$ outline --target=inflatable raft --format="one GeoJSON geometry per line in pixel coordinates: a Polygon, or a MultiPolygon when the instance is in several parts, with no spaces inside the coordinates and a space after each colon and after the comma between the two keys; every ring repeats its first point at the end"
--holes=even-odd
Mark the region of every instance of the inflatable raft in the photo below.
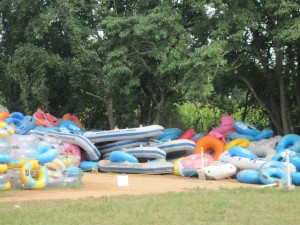
{"type": "Polygon", "coordinates": [[[173,173],[173,163],[169,162],[160,162],[134,163],[130,163],[126,162],[122,163],[115,162],[111,162],[108,160],[100,160],[98,164],[98,167],[99,171],[104,172],[126,173],[137,174],[168,174],[173,173]]]}
{"type": "Polygon", "coordinates": [[[148,126],[143,126],[136,128],[117,129],[105,131],[89,131],[84,133],[83,135],[91,141],[95,143],[106,142],[111,141],[130,140],[139,139],[152,138],[158,136],[162,134],[164,129],[162,126],[158,125],[152,125],[148,126]]]}
{"type": "MultiPolygon", "coordinates": [[[[140,147],[136,147],[124,149],[120,150],[123,152],[129,153],[130,154],[137,158],[139,161],[140,162],[145,162],[157,159],[166,159],[166,152],[156,147],[152,147],[146,146],[145,147],[141,146],[140,147]]],[[[103,159],[107,159],[111,153],[106,153],[108,154],[103,155],[103,159]]]]}
{"type": "Polygon", "coordinates": [[[185,139],[180,139],[176,140],[173,140],[156,145],[158,148],[166,152],[167,154],[167,160],[174,159],[186,156],[193,154],[193,153],[195,149],[195,142],[185,139]]]}
{"type": "Polygon", "coordinates": [[[150,140],[145,139],[141,139],[139,140],[129,140],[117,141],[110,143],[104,144],[99,146],[98,149],[101,153],[102,154],[110,153],[111,152],[116,150],[120,150],[126,148],[136,147],[140,146],[144,146],[148,145],[148,141],[150,140]]]}
{"type": "Polygon", "coordinates": [[[36,134],[44,139],[53,139],[62,143],[66,143],[78,145],[80,147],[84,150],[88,159],[92,161],[99,161],[101,155],[100,153],[94,144],[87,138],[82,135],[76,134],[66,133],[51,131],[48,132],[40,130],[32,130],[28,133],[32,134],[36,134]]]}

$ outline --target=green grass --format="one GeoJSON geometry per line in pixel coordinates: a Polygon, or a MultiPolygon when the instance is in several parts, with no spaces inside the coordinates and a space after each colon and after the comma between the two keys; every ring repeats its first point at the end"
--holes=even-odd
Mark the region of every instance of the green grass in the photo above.
{"type": "Polygon", "coordinates": [[[177,193],[157,194],[138,196],[126,196],[95,198],[86,199],[78,201],[73,200],[20,202],[20,208],[15,207],[16,202],[4,203],[0,203],[0,224],[5,224],[9,225],[16,224],[65,224],[70,224],[74,225],[78,224],[105,224],[109,225],[120,224],[125,225],[146,224],[198,225],[206,224],[231,225],[237,224],[242,225],[246,224],[257,225],[269,224],[276,225],[294,225],[299,224],[299,199],[300,189],[290,190],[280,190],[272,188],[262,189],[251,189],[242,188],[233,190],[225,189],[221,189],[217,191],[202,189],[195,189],[191,191],[177,193]]]}

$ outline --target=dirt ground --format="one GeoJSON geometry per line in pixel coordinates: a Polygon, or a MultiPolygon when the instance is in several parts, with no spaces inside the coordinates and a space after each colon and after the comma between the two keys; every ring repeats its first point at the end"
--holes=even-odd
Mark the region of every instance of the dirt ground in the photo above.
{"type": "Polygon", "coordinates": [[[88,198],[97,198],[105,196],[130,195],[140,195],[154,193],[179,192],[195,188],[202,188],[216,190],[220,188],[225,188],[256,187],[255,185],[239,183],[236,179],[212,180],[201,180],[197,178],[183,177],[171,175],[157,175],[135,174],[127,174],[127,180],[126,175],[122,174],[108,173],[85,173],[82,182],[83,183],[81,188],[70,189],[64,188],[61,189],[57,188],[52,188],[41,190],[11,190],[0,193],[0,202],[16,202],[16,203],[24,201],[33,200],[39,201],[44,200],[60,200],[65,199],[72,200],[88,198]],[[126,181],[128,181],[128,186],[121,186],[126,185],[126,181]]]}

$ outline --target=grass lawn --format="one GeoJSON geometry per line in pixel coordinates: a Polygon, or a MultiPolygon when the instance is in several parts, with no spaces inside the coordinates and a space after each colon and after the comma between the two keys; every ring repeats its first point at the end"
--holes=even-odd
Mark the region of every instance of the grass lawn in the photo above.
{"type": "Polygon", "coordinates": [[[217,191],[202,189],[195,189],[191,191],[177,193],[157,194],[138,196],[126,196],[95,198],[80,200],[39,201],[0,203],[0,224],[10,225],[15,224],[44,224],[63,225],[68,224],[76,225],[89,224],[93,225],[102,224],[112,225],[117,224],[144,225],[167,224],[190,225],[194,224],[197,225],[206,224],[231,225],[235,224],[239,225],[248,224],[296,225],[300,224],[299,202],[300,198],[300,189],[290,190],[281,190],[273,188],[256,189],[254,188],[241,188],[237,189],[221,189],[217,191]]]}

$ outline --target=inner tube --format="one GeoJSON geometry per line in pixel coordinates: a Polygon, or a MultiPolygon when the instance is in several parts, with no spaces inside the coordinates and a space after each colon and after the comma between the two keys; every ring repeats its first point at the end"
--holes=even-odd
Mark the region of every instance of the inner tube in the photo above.
{"type": "Polygon", "coordinates": [[[120,151],[114,151],[109,154],[109,158],[110,162],[124,162],[137,163],[139,162],[138,159],[131,154],[126,152],[120,151]]]}
{"type": "Polygon", "coordinates": [[[72,144],[71,144],[64,142],[62,146],[63,146],[63,151],[60,151],[59,154],[64,156],[70,160],[72,164],[73,164],[78,167],[80,165],[81,157],[81,151],[79,146],[72,144]]]}
{"type": "Polygon", "coordinates": [[[191,169],[201,168],[202,163],[204,165],[202,166],[207,166],[213,162],[213,157],[209,154],[205,153],[203,154],[203,158],[202,160],[201,154],[194,154],[184,157],[181,163],[184,168],[191,169]]]}
{"type": "MultiPolygon", "coordinates": [[[[11,187],[11,183],[9,181],[2,183],[0,181],[0,190],[9,190],[11,187]]],[[[7,172],[8,168],[7,164],[0,164],[0,174],[6,173],[7,172]]]]}
{"type": "MultiPolygon", "coordinates": [[[[300,171],[300,154],[292,151],[289,151],[290,163],[294,165],[295,166],[297,171],[300,171]]],[[[272,160],[282,162],[286,162],[286,152],[280,152],[282,153],[275,154],[272,158],[272,160]]]]}
{"type": "Polygon", "coordinates": [[[36,125],[39,126],[49,127],[50,126],[59,126],[59,122],[58,118],[57,118],[52,115],[48,113],[43,112],[41,109],[38,109],[33,115],[33,116],[36,120],[36,125]]]}
{"type": "Polygon", "coordinates": [[[83,126],[81,122],[77,116],[71,113],[67,113],[63,115],[62,120],[69,120],[76,123],[80,129],[80,130],[83,129],[83,126]]]}
{"type": "Polygon", "coordinates": [[[58,155],[58,151],[54,145],[44,145],[46,146],[39,147],[37,150],[38,154],[36,158],[37,161],[43,164],[50,162],[55,159],[58,155]]]}
{"type": "Polygon", "coordinates": [[[275,149],[278,153],[286,150],[287,149],[300,153],[300,136],[295,134],[288,134],[284,136],[278,141],[278,143],[275,148],[275,149]]]}
{"type": "Polygon", "coordinates": [[[97,162],[89,161],[83,161],[81,162],[79,167],[85,172],[92,172],[94,170],[98,171],[98,160],[97,162]]]}
{"type": "Polygon", "coordinates": [[[10,125],[8,125],[8,124],[4,122],[0,122],[0,138],[6,138],[14,134],[15,132],[15,130],[14,126],[10,125]]]}
{"type": "MultiPolygon", "coordinates": [[[[166,159],[167,155],[167,153],[157,147],[153,146],[154,147],[148,146],[144,147],[140,146],[142,147],[137,147],[125,149],[120,150],[122,151],[131,154],[139,160],[139,162],[145,162],[156,159],[166,159]]],[[[102,156],[105,157],[105,156],[106,155],[102,156]]]]}
{"type": "Polygon", "coordinates": [[[260,174],[258,170],[250,169],[244,169],[246,170],[242,170],[237,173],[236,177],[239,182],[244,183],[256,184],[260,184],[262,183],[260,179],[260,174]]]}
{"type": "Polygon", "coordinates": [[[180,157],[182,158],[177,159],[174,163],[173,171],[174,175],[188,177],[194,177],[198,176],[198,174],[195,168],[186,168],[182,165],[182,161],[184,158],[185,157],[180,157]]]}
{"type": "Polygon", "coordinates": [[[23,120],[24,119],[24,115],[20,112],[12,112],[14,113],[10,114],[9,118],[17,118],[15,119],[23,120]]]}
{"type": "Polygon", "coordinates": [[[266,185],[275,183],[276,180],[282,180],[286,186],[287,184],[288,177],[286,171],[280,168],[272,167],[266,167],[268,168],[263,168],[263,169],[259,171],[259,177],[262,183],[266,185]]]}
{"type": "Polygon", "coordinates": [[[249,124],[246,123],[242,121],[238,121],[234,123],[234,127],[239,133],[247,135],[253,136],[253,137],[259,134],[260,132],[259,130],[249,124]]]}
{"type": "Polygon", "coordinates": [[[220,140],[225,144],[226,144],[226,141],[224,135],[222,133],[215,131],[211,131],[206,135],[209,136],[213,136],[220,140]]]}
{"type": "Polygon", "coordinates": [[[14,117],[8,117],[5,121],[6,123],[14,125],[15,129],[15,133],[17,134],[21,134],[21,135],[25,134],[29,131],[35,127],[36,121],[33,116],[23,116],[23,119],[18,118],[14,117]]]}
{"type": "Polygon", "coordinates": [[[163,131],[163,133],[154,139],[162,140],[160,139],[165,139],[166,136],[175,136],[179,137],[181,134],[181,130],[177,128],[165,128],[163,131]]]}
{"type": "Polygon", "coordinates": [[[293,172],[292,174],[291,172],[292,182],[293,184],[297,186],[299,186],[300,184],[300,172],[293,172]]]}
{"type": "Polygon", "coordinates": [[[180,139],[192,139],[192,138],[196,133],[196,131],[192,128],[189,129],[182,134],[179,138],[180,139]]]}
{"type": "Polygon", "coordinates": [[[24,165],[22,164],[25,164],[27,160],[25,159],[18,160],[14,159],[12,160],[7,164],[9,168],[20,168],[24,165]]]}
{"type": "Polygon", "coordinates": [[[228,150],[234,146],[238,146],[243,147],[245,148],[249,146],[250,141],[248,139],[244,138],[238,138],[236,139],[235,139],[229,142],[225,145],[224,151],[227,151],[228,150]]]}
{"type": "Polygon", "coordinates": [[[202,153],[201,152],[203,148],[203,152],[206,153],[213,151],[212,154],[214,161],[217,161],[219,157],[219,156],[224,150],[225,145],[224,144],[222,141],[213,136],[203,136],[205,137],[201,137],[198,141],[197,139],[196,146],[194,152],[194,154],[202,153]]]}
{"type": "Polygon", "coordinates": [[[20,172],[20,176],[22,183],[24,186],[24,187],[29,189],[36,190],[44,188],[47,185],[48,181],[48,171],[46,167],[39,164],[37,160],[29,160],[21,167],[20,172]],[[33,177],[31,173],[33,170],[36,171],[36,178],[33,177]]]}
{"type": "Polygon", "coordinates": [[[261,170],[268,167],[277,168],[279,168],[285,170],[286,168],[286,166],[282,163],[278,161],[268,160],[270,161],[267,161],[259,167],[259,170],[261,170]]]}
{"type": "Polygon", "coordinates": [[[172,140],[177,140],[179,137],[179,135],[178,135],[174,133],[175,134],[170,134],[163,137],[164,138],[159,139],[159,141],[164,142],[166,142],[172,140]]]}
{"type": "Polygon", "coordinates": [[[9,118],[9,112],[5,111],[1,112],[0,113],[0,121],[4,121],[8,116],[9,118]]]}
{"type": "Polygon", "coordinates": [[[83,131],[79,128],[78,124],[70,120],[60,120],[60,123],[59,127],[60,131],[70,133],[81,134],[85,131],[83,131]]]}
{"type": "Polygon", "coordinates": [[[234,156],[246,158],[253,160],[258,158],[254,153],[247,149],[239,146],[234,146],[228,151],[231,156],[234,157],[234,156]]]}
{"type": "Polygon", "coordinates": [[[32,116],[25,116],[24,119],[23,119],[21,124],[18,129],[19,129],[18,134],[27,134],[30,130],[34,128],[36,124],[36,121],[34,117],[32,116]]]}
{"type": "Polygon", "coordinates": [[[272,137],[274,134],[273,130],[269,129],[264,129],[264,130],[259,133],[259,134],[255,136],[256,141],[258,141],[272,137]]]}
{"type": "Polygon", "coordinates": [[[11,161],[11,159],[9,155],[7,153],[0,150],[0,163],[7,164],[11,161]]]}

